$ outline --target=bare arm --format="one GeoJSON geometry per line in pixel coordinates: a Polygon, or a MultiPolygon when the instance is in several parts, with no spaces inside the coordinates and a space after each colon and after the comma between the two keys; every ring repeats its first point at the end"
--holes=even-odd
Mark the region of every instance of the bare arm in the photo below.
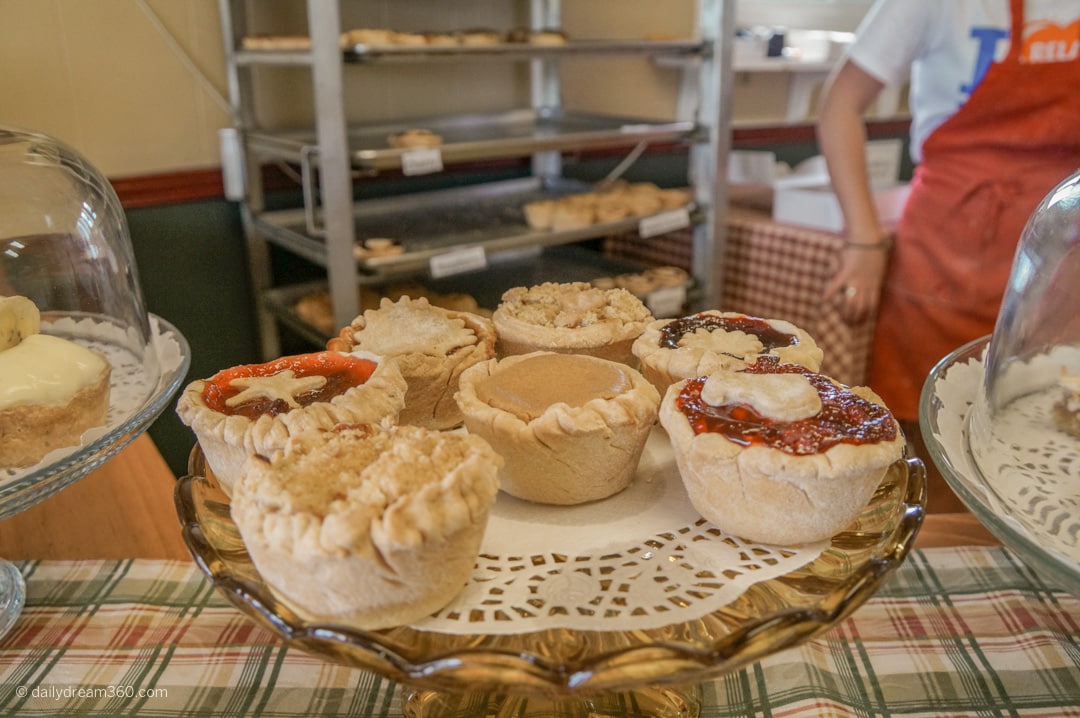
{"type": "Polygon", "coordinates": [[[827,284],[824,295],[826,300],[842,290],[845,294],[844,316],[850,321],[860,321],[876,311],[889,254],[882,247],[886,236],[877,215],[869,182],[865,154],[866,130],[863,115],[884,87],[883,83],[849,61],[844,61],[827,82],[825,97],[818,121],[818,138],[844,218],[847,243],[839,270],[827,284]]]}

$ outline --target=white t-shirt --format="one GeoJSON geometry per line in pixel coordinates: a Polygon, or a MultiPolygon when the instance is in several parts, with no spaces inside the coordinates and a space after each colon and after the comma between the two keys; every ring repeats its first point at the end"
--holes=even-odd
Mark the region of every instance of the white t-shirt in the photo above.
{"type": "MultiPolygon", "coordinates": [[[[1001,61],[1009,50],[1010,16],[1008,0],[877,0],[860,24],[847,56],[858,66],[888,86],[904,81],[910,70],[911,156],[916,163],[921,160],[923,143],[930,133],[947,119],[966,101],[992,61],[1001,61]]],[[[1032,62],[1075,60],[1080,52],[1077,24],[1080,20],[1080,4],[1073,0],[1026,0],[1024,34],[1027,39],[1026,60],[1032,62]]]]}

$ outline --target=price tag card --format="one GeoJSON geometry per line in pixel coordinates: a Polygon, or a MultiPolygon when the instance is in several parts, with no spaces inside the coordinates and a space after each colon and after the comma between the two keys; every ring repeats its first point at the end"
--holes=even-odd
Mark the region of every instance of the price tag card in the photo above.
{"type": "Polygon", "coordinates": [[[664,287],[653,291],[646,295],[645,304],[656,318],[669,318],[681,316],[687,297],[687,292],[685,284],[669,287],[664,287]]]}
{"type": "Polygon", "coordinates": [[[432,257],[429,263],[429,270],[432,277],[436,279],[486,268],[487,264],[486,254],[483,247],[477,246],[443,253],[432,257]]]}
{"type": "Polygon", "coordinates": [[[403,174],[407,176],[414,176],[434,173],[443,171],[443,163],[440,148],[415,148],[404,151],[401,156],[403,174]]]}
{"type": "Polygon", "coordinates": [[[685,207],[659,213],[640,219],[638,232],[643,239],[664,234],[691,226],[689,210],[685,207]]]}

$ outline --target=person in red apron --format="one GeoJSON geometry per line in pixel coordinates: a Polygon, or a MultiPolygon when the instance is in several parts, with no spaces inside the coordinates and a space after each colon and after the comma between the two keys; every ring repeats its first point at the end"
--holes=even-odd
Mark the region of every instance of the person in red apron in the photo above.
{"type": "Polygon", "coordinates": [[[1009,0],[1008,54],[990,63],[965,102],[926,136],[893,246],[875,215],[862,151],[852,151],[852,136],[866,141],[861,116],[885,84],[847,60],[832,77],[819,120],[819,137],[846,220],[847,243],[839,270],[826,289],[827,297],[838,297],[850,322],[864,321],[878,313],[868,382],[901,421],[917,422],[919,396],[928,373],[939,360],[966,342],[992,332],[1023,226],[1048,191],[1080,167],[1080,43],[1076,20],[1057,27],[1052,47],[1039,43],[1038,29],[1026,28],[1024,0],[1009,0]]]}

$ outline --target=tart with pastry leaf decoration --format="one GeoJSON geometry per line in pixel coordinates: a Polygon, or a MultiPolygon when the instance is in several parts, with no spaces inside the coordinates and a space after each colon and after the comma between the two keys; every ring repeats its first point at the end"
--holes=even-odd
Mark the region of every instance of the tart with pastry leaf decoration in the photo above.
{"type": "Polygon", "coordinates": [[[848,526],[859,515],[891,465],[903,456],[905,441],[897,421],[874,392],[866,387],[847,387],[798,365],[780,363],[766,356],[738,372],[721,372],[679,381],[668,388],[660,408],[660,420],[671,441],[680,474],[694,509],[722,530],[749,540],[770,544],[795,545],[828,539],[848,526]]]}
{"type": "Polygon", "coordinates": [[[648,325],[632,345],[632,351],[641,363],[641,371],[663,395],[670,384],[683,379],[710,374],[720,370],[737,371],[753,363],[761,356],[771,356],[784,363],[798,364],[816,373],[821,367],[823,352],[812,337],[804,330],[785,320],[760,318],[739,313],[710,310],[678,318],[656,320],[648,325]]]}
{"type": "Polygon", "coordinates": [[[404,403],[406,384],[395,362],[367,352],[348,353],[325,351],[283,357],[267,363],[236,366],[189,384],[180,395],[176,410],[179,417],[195,433],[208,465],[224,491],[230,495],[247,459],[253,455],[270,457],[281,451],[289,438],[309,431],[329,428],[341,423],[375,423],[395,420],[404,403]]]}

